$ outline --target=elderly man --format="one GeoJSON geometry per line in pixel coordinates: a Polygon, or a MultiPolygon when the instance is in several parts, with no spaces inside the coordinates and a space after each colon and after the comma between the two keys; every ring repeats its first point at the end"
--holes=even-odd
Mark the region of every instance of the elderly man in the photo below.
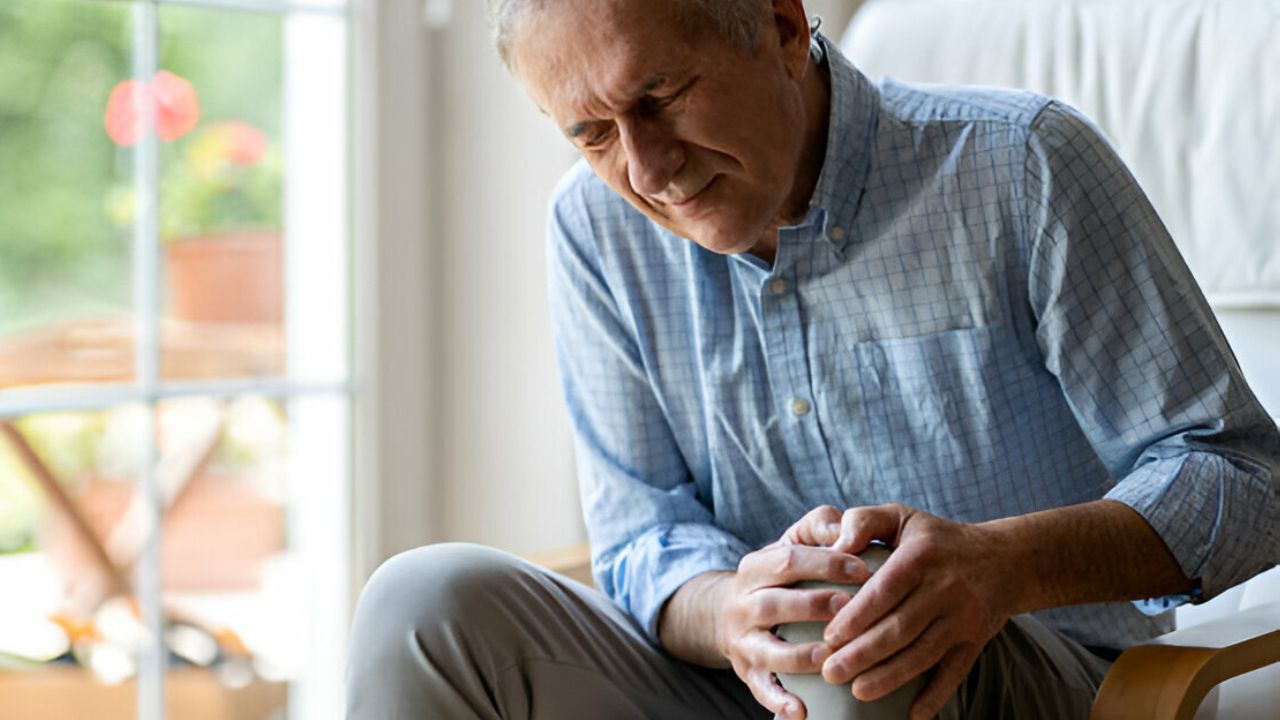
{"type": "Polygon", "coordinates": [[[349,718],[634,718],[877,717],[878,699],[910,686],[911,716],[1083,718],[1116,651],[1167,629],[1172,605],[1213,596],[1276,562],[1280,436],[1245,384],[1227,345],[1166,232],[1130,175],[1092,126],[1069,108],[1030,93],[872,85],[809,25],[801,0],[498,0],[495,10],[499,50],[530,96],[584,154],[556,191],[549,230],[549,278],[557,347],[576,435],[582,495],[601,595],[494,551],[455,544],[401,554],[374,574],[356,614],[350,675],[349,718]],[[843,690],[834,709],[786,688],[785,678],[810,673],[843,690]],[[803,621],[827,623],[816,641],[784,642],[773,630],[803,621]],[[894,550],[874,576],[857,557],[876,540],[894,550]]]}

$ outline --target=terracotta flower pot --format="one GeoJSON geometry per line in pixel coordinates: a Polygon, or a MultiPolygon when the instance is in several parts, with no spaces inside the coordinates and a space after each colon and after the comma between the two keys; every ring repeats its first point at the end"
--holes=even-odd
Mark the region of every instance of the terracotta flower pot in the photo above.
{"type": "Polygon", "coordinates": [[[166,244],[167,266],[168,313],[171,317],[198,323],[254,324],[281,324],[283,317],[283,289],[284,277],[282,237],[278,230],[243,230],[231,232],[179,238],[166,244]]]}

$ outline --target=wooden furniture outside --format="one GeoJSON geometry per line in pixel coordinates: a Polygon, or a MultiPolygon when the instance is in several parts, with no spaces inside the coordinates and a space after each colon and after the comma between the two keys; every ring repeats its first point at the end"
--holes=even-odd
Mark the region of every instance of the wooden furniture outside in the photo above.
{"type": "MultiPolygon", "coordinates": [[[[0,339],[0,389],[55,383],[123,383],[133,381],[134,330],[130,316],[112,316],[71,321],[57,326],[37,329],[0,339]]],[[[163,378],[171,380],[217,379],[282,375],[285,369],[285,336],[281,325],[222,325],[210,323],[195,324],[166,318],[160,325],[160,373],[163,378]]]]}
{"type": "MultiPolygon", "coordinates": [[[[39,718],[50,720],[135,720],[137,686],[132,681],[114,685],[105,685],[94,680],[91,674],[79,668],[51,666],[37,670],[0,673],[0,720],[33,720],[39,718]]],[[[256,680],[238,689],[227,688],[209,670],[186,668],[168,671],[166,678],[166,716],[182,720],[266,720],[287,703],[287,687],[285,683],[256,680]]]]}

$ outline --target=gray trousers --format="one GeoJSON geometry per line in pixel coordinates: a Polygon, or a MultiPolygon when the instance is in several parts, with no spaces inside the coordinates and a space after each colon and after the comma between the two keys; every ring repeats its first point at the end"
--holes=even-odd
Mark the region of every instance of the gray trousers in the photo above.
{"type": "MultiPolygon", "coordinates": [[[[361,597],[354,620],[347,678],[347,720],[642,720],[704,720],[720,718],[769,720],[772,714],[757,704],[747,688],[731,671],[710,670],[679,661],[651,642],[635,622],[598,592],[499,551],[475,545],[439,544],[405,552],[386,562],[370,579],[361,597]]],[[[941,717],[948,718],[1085,718],[1108,663],[1028,616],[1018,616],[990,642],[941,717]]],[[[810,708],[810,713],[853,720],[889,720],[884,714],[848,695],[846,708],[810,708]]]]}

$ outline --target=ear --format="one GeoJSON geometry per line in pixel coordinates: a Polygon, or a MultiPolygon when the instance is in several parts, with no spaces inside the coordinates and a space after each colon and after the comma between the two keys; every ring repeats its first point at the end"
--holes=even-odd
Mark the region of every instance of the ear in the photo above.
{"type": "Polygon", "coordinates": [[[808,65],[811,35],[809,21],[803,5],[803,0],[771,0],[772,17],[782,55],[789,75],[794,79],[800,79],[804,74],[808,65]]]}

